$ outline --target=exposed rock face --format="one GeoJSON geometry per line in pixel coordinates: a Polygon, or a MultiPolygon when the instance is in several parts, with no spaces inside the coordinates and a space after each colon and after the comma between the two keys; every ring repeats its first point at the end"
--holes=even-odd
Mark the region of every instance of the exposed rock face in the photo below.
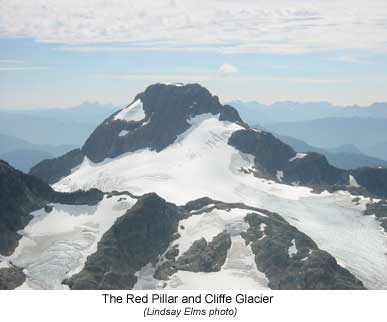
{"type": "Polygon", "coordinates": [[[243,123],[235,109],[229,106],[222,106],[216,96],[212,96],[208,90],[197,84],[193,84],[182,86],[177,86],[160,84],[156,84],[148,87],[143,93],[137,95],[133,103],[141,101],[145,117],[140,121],[115,119],[119,112],[115,113],[101,124],[90,136],[83,147],[82,152],[91,160],[98,163],[106,158],[113,158],[121,154],[134,151],[145,148],[149,148],[152,150],[160,151],[175,141],[178,135],[190,128],[189,119],[199,114],[208,113],[215,115],[220,114],[219,119],[234,122],[243,123]],[[119,134],[124,132],[124,136],[119,134]]]}
{"type": "Polygon", "coordinates": [[[308,153],[305,157],[297,159],[287,163],[285,173],[285,180],[290,183],[293,182],[298,182],[304,185],[310,186],[311,185],[348,185],[348,171],[335,168],[329,164],[325,156],[317,153],[308,153]]]}
{"type": "Polygon", "coordinates": [[[99,243],[97,252],[88,257],[87,261],[83,270],[64,282],[72,289],[131,289],[137,281],[135,273],[150,262],[154,262],[167,248],[174,238],[174,234],[177,230],[178,221],[181,217],[181,213],[178,207],[165,201],[161,198],[154,194],[147,194],[140,198],[136,204],[124,215],[118,219],[115,223],[104,235],[99,243]]]}
{"type": "Polygon", "coordinates": [[[102,200],[104,196],[104,192],[94,188],[87,191],[80,190],[70,193],[55,192],[51,198],[51,202],[64,204],[79,205],[88,205],[90,206],[98,204],[102,200]]]}
{"type": "MultiPolygon", "coordinates": [[[[265,273],[270,282],[269,287],[276,289],[364,289],[363,284],[347,270],[338,265],[335,259],[328,253],[319,249],[313,240],[292,226],[280,216],[267,210],[253,207],[238,203],[226,203],[206,198],[202,198],[188,203],[184,207],[186,212],[185,218],[190,215],[195,216],[200,216],[202,212],[208,212],[215,208],[226,210],[234,208],[244,209],[252,211],[244,218],[250,227],[247,231],[240,234],[249,243],[255,255],[255,259],[258,269],[265,273]],[[213,207],[205,207],[211,204],[213,207]]],[[[227,257],[227,253],[231,245],[231,241],[229,233],[225,231],[215,237],[208,243],[204,238],[194,242],[188,251],[179,257],[177,249],[173,247],[160,260],[155,272],[154,277],[161,280],[168,280],[170,276],[180,270],[184,270],[196,272],[215,272],[221,269],[227,257]]]]}
{"type": "Polygon", "coordinates": [[[30,212],[43,207],[51,198],[53,191],[50,187],[39,179],[32,176],[25,175],[21,172],[14,169],[4,161],[0,161],[0,254],[5,255],[10,255],[14,250],[20,238],[16,231],[24,228],[31,218],[30,212]]]}
{"type": "MultiPolygon", "coordinates": [[[[227,252],[231,246],[231,239],[230,234],[224,231],[213,238],[211,242],[207,243],[207,241],[203,238],[194,242],[189,249],[176,260],[170,257],[169,260],[161,264],[155,272],[155,277],[162,280],[166,280],[171,275],[179,270],[197,272],[215,272],[219,271],[225,262],[227,257],[227,252]]],[[[176,256],[179,255],[175,253],[176,256]]]]}
{"type": "Polygon", "coordinates": [[[301,289],[305,290],[320,289],[328,289],[332,290],[343,289],[364,289],[364,285],[347,270],[338,265],[335,259],[328,253],[319,249],[315,243],[307,236],[288,223],[281,217],[273,212],[269,217],[263,217],[256,214],[252,213],[247,215],[246,220],[250,227],[247,232],[242,235],[247,243],[251,243],[251,249],[255,255],[255,259],[257,266],[260,271],[264,272],[269,280],[269,287],[273,289],[301,289]]]}
{"type": "Polygon", "coordinates": [[[178,265],[178,269],[196,272],[208,272],[219,271],[225,260],[226,259],[227,251],[231,244],[231,240],[228,234],[224,232],[224,234],[216,236],[213,241],[209,243],[203,238],[194,242],[188,250],[179,259],[177,263],[178,265]],[[218,247],[224,244],[224,247],[218,247]],[[219,249],[219,253],[215,252],[219,249]]]}
{"type": "Polygon", "coordinates": [[[25,174],[13,168],[6,162],[0,160],[0,254],[5,255],[10,255],[16,247],[21,236],[17,232],[25,227],[32,217],[29,213],[44,207],[49,203],[73,204],[78,205],[84,204],[93,205],[97,204],[103,197],[103,193],[97,189],[93,189],[89,191],[79,191],[72,193],[64,193],[56,192],[47,184],[42,181],[37,177],[25,174]]]}
{"type": "Polygon", "coordinates": [[[386,200],[382,200],[380,201],[375,203],[371,203],[367,204],[366,209],[364,213],[366,215],[374,215],[381,224],[382,227],[387,234],[387,202],[386,200]]]}
{"type": "Polygon", "coordinates": [[[56,182],[62,178],[70,174],[72,169],[81,164],[84,156],[80,149],[75,149],[57,158],[53,159],[43,160],[33,167],[31,169],[29,173],[30,174],[38,177],[48,184],[52,184],[56,182]]]}
{"type": "Polygon", "coordinates": [[[375,195],[383,198],[387,198],[387,168],[359,168],[361,169],[352,170],[351,172],[354,177],[359,185],[366,188],[369,192],[375,195]]]}
{"type": "Polygon", "coordinates": [[[285,144],[272,135],[271,133],[249,129],[236,131],[232,134],[228,142],[232,146],[236,148],[241,152],[253,155],[255,158],[255,166],[261,174],[268,176],[275,176],[276,171],[283,169],[286,167],[290,159],[296,155],[296,153],[290,146],[285,144]]]}
{"type": "Polygon", "coordinates": [[[318,186],[329,186],[334,185],[343,188],[348,184],[348,172],[331,166],[323,155],[316,153],[310,153],[302,158],[295,158],[296,152],[288,145],[279,140],[270,133],[266,132],[249,129],[235,131],[231,136],[228,143],[236,148],[241,152],[250,154],[255,157],[254,161],[258,176],[263,176],[272,179],[276,179],[277,171],[282,171],[283,175],[283,182],[290,184],[297,183],[303,185],[315,187],[318,186]]]}
{"type": "Polygon", "coordinates": [[[11,267],[7,268],[1,268],[0,271],[0,290],[11,290],[16,288],[23,284],[26,278],[24,273],[23,273],[22,269],[15,267],[11,267]]]}

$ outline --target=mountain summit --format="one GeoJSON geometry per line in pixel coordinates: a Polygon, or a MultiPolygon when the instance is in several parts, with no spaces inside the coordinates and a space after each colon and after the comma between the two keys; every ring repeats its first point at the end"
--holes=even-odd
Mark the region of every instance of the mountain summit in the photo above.
{"type": "Polygon", "coordinates": [[[178,136],[190,128],[189,120],[198,115],[207,113],[213,115],[219,115],[219,120],[234,122],[241,124],[243,123],[236,110],[229,106],[222,106],[216,96],[212,96],[208,90],[197,84],[185,85],[171,85],[157,84],[148,87],[144,92],[137,95],[132,103],[112,115],[99,126],[95,130],[87,140],[82,149],[83,153],[93,162],[100,162],[107,158],[113,158],[124,153],[146,148],[156,151],[160,151],[175,141],[178,136]]]}

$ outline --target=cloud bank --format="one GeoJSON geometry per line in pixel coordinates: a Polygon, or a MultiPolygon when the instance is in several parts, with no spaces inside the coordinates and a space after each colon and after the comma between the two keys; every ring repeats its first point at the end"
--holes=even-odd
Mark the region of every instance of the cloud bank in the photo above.
{"type": "Polygon", "coordinates": [[[384,0],[361,1],[351,0],[282,0],[242,0],[238,1],[226,0],[187,0],[183,1],[171,0],[143,0],[139,1],[119,0],[0,0],[0,37],[30,37],[42,42],[62,44],[64,50],[87,51],[176,50],[205,51],[225,53],[244,53],[267,52],[286,54],[294,54],[326,50],[338,50],[347,49],[384,51],[387,46],[387,7],[384,0]]]}

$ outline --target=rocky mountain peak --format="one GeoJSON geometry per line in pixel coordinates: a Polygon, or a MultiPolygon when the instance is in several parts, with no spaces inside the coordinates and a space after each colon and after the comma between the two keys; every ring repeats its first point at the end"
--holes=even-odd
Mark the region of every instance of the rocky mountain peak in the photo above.
{"type": "Polygon", "coordinates": [[[188,122],[197,115],[206,114],[219,115],[219,120],[234,122],[244,124],[238,113],[233,107],[221,104],[217,96],[213,96],[207,89],[198,84],[178,85],[155,84],[148,87],[144,92],[137,95],[129,105],[112,115],[99,126],[90,136],[81,150],[92,162],[100,162],[107,158],[113,158],[124,153],[146,148],[157,151],[161,151],[176,140],[177,136],[187,130],[192,125],[188,122]]]}

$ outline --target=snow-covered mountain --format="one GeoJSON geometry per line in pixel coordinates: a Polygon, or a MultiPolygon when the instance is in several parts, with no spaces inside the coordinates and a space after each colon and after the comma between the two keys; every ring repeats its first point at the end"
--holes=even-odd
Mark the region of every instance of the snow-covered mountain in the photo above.
{"type": "Polygon", "coordinates": [[[80,190],[99,189],[100,199],[92,205],[67,205],[64,199],[45,199],[46,210],[35,206],[31,219],[18,234],[22,236],[14,252],[3,258],[0,280],[4,269],[22,270],[25,277],[22,288],[123,289],[163,288],[184,289],[202,288],[283,289],[387,289],[387,264],[386,211],[384,199],[387,195],[387,170],[383,168],[365,168],[348,171],[332,167],[324,156],[316,153],[300,154],[267,132],[252,129],[242,121],[234,108],[220,104],[218,98],[199,85],[175,85],[155,84],[136,96],[132,103],[109,117],[91,134],[83,147],[59,158],[45,161],[32,168],[30,173],[49,183],[62,196],[70,196],[80,190]]]}

